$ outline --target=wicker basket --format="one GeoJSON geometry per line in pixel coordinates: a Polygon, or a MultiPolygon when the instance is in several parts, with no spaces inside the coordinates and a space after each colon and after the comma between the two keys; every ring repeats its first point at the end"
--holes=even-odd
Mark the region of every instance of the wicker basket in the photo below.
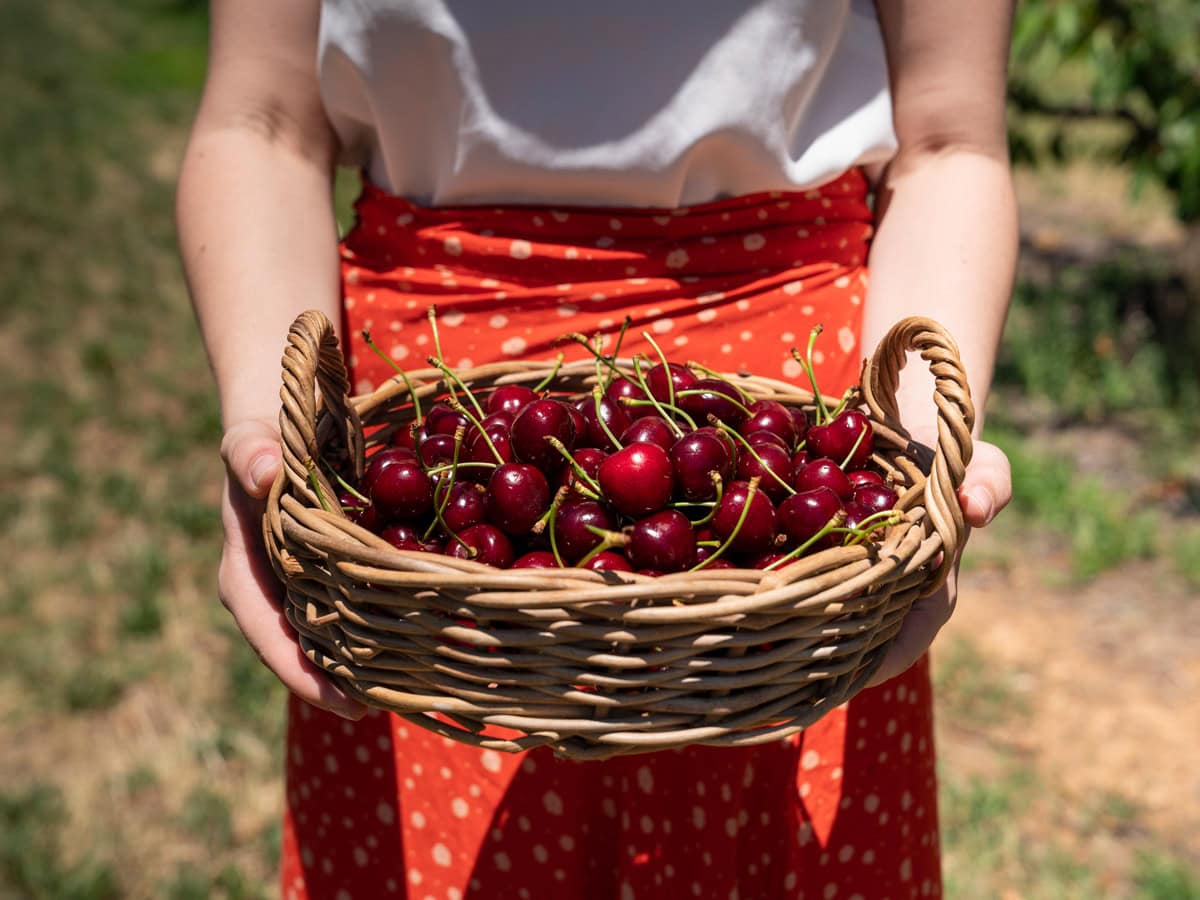
{"type": "MultiPolygon", "coordinates": [[[[956,492],[970,457],[974,412],[955,343],[939,325],[924,318],[898,322],[863,369],[862,400],[876,430],[874,458],[901,488],[902,519],[874,543],[824,550],[776,570],[712,570],[655,577],[574,569],[508,571],[432,554],[401,551],[346,518],[338,507],[326,512],[311,485],[315,475],[326,498],[336,494],[313,461],[339,455],[361,474],[365,444],[383,442],[412,415],[408,388],[396,377],[369,395],[350,398],[341,354],[329,320],[312,310],[295,320],[283,360],[281,429],[285,469],[270,493],[263,532],[276,572],[286,586],[286,614],[306,655],[351,694],[447,737],[504,752],[545,746],[572,758],[597,758],[698,744],[732,746],[779,740],[802,729],[858,692],[868,681],[914,600],[941,585],[965,531],[956,492]],[[912,443],[899,422],[894,392],[909,350],[920,352],[935,374],[939,437],[935,452],[912,443]]],[[[514,382],[537,384],[551,371],[549,362],[509,362],[481,366],[459,373],[473,389],[514,382]]],[[[812,408],[812,395],[780,380],[730,375],[749,394],[812,408]]],[[[595,383],[593,364],[564,365],[551,387],[575,393],[595,383]]],[[[417,394],[429,397],[445,390],[438,370],[409,372],[417,394]]]]}

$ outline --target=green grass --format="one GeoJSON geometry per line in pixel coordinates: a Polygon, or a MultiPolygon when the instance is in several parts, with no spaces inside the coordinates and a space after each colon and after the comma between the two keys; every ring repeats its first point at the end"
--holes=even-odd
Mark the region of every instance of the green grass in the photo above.
{"type": "Polygon", "coordinates": [[[1030,711],[1028,699],[1014,688],[1006,672],[988,662],[971,639],[958,637],[948,643],[938,643],[935,689],[940,708],[956,723],[974,726],[990,726],[1026,717],[1030,711]]]}
{"type": "Polygon", "coordinates": [[[1162,852],[1144,851],[1139,854],[1134,877],[1137,900],[1200,900],[1200,876],[1180,860],[1162,852]]]}

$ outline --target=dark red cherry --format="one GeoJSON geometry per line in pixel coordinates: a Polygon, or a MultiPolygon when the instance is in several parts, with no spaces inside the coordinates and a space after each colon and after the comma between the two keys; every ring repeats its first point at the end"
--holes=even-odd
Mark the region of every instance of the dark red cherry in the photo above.
{"type": "Polygon", "coordinates": [[[577,438],[577,446],[611,449],[617,449],[600,425],[600,421],[604,422],[612,434],[619,437],[629,426],[632,420],[626,409],[615,401],[602,395],[598,402],[592,396],[586,396],[575,403],[575,407],[582,416],[586,427],[577,438]]]}
{"type": "Polygon", "coordinates": [[[794,486],[798,492],[809,491],[821,486],[828,487],[844,502],[853,498],[853,490],[847,477],[834,460],[829,458],[817,458],[803,465],[797,472],[794,486]]]}
{"type": "MultiPolygon", "coordinates": [[[[586,447],[575,450],[572,455],[575,461],[588,476],[595,480],[598,474],[600,464],[609,454],[597,448],[586,447]]],[[[560,470],[556,483],[557,487],[566,486],[574,491],[575,487],[581,483],[573,467],[569,465],[560,470]]]]}
{"type": "Polygon", "coordinates": [[[585,563],[582,568],[595,571],[615,571],[634,572],[633,567],[625,556],[610,550],[605,550],[597,554],[585,563]]]}
{"type": "Polygon", "coordinates": [[[409,461],[392,464],[380,469],[371,484],[370,496],[373,504],[386,521],[416,519],[428,513],[432,503],[432,482],[418,463],[409,461]]]}
{"type": "Polygon", "coordinates": [[[864,519],[865,519],[872,513],[861,504],[852,500],[844,505],[843,509],[845,516],[845,526],[848,528],[858,528],[864,519]]]}
{"type": "Polygon", "coordinates": [[[856,489],[867,484],[885,484],[884,479],[880,474],[872,470],[856,470],[847,472],[847,477],[853,489],[856,489]]]}
{"type": "Polygon", "coordinates": [[[633,526],[625,549],[632,564],[638,569],[651,569],[666,573],[681,571],[691,567],[695,561],[695,538],[690,521],[681,513],[675,510],[665,510],[640,520],[633,526]]]}
{"type": "Polygon", "coordinates": [[[572,500],[562,504],[555,514],[554,537],[559,552],[569,563],[575,563],[600,543],[602,539],[588,530],[588,526],[610,531],[617,527],[616,517],[608,507],[601,503],[589,500],[572,500]]]}
{"type": "Polygon", "coordinates": [[[435,538],[428,541],[423,540],[421,531],[409,523],[396,523],[383,528],[379,535],[398,549],[409,551],[414,551],[434,553],[443,553],[443,543],[435,538]]]}
{"type": "Polygon", "coordinates": [[[396,430],[391,439],[391,446],[399,448],[403,448],[414,450],[416,446],[415,437],[415,433],[416,427],[415,423],[406,423],[396,430]]]}
{"type": "Polygon", "coordinates": [[[696,429],[696,433],[711,434],[719,438],[728,448],[731,461],[736,462],[737,457],[741,449],[739,442],[728,432],[711,425],[706,425],[696,429]]]}
{"type": "Polygon", "coordinates": [[[539,395],[526,385],[510,384],[498,387],[488,395],[485,406],[486,413],[505,412],[515,417],[525,406],[539,399],[539,395]]]}
{"type": "Polygon", "coordinates": [[[665,420],[655,414],[653,415],[643,415],[632,422],[620,435],[621,444],[625,445],[642,442],[655,444],[665,450],[670,450],[677,438],[677,434],[665,420]]]}
{"type": "Polygon", "coordinates": [[[604,396],[628,409],[634,409],[634,407],[626,407],[620,402],[624,399],[643,401],[648,399],[647,395],[635,381],[625,377],[621,377],[610,382],[604,393],[604,396]]]}
{"type": "Polygon", "coordinates": [[[361,482],[362,492],[369,495],[375,479],[381,470],[389,466],[403,462],[417,462],[418,458],[416,451],[410,448],[392,446],[383,448],[370,456],[361,482]]]}
{"type": "MultiPolygon", "coordinates": [[[[776,511],[768,496],[762,491],[761,486],[749,503],[749,510],[731,545],[732,551],[740,553],[753,553],[764,552],[772,545],[776,529],[776,511]]],[[[727,486],[721,501],[718,505],[711,523],[713,531],[720,540],[724,541],[734,532],[743,510],[746,506],[749,493],[749,483],[742,481],[736,481],[727,486]]]]}
{"type": "MultiPolygon", "coordinates": [[[[454,456],[455,441],[452,435],[436,433],[427,437],[420,445],[419,454],[421,464],[427,469],[450,463],[454,456]]],[[[462,454],[460,448],[460,459],[462,454]]]]}
{"type": "Polygon", "coordinates": [[[466,415],[454,410],[446,404],[438,403],[431,407],[423,423],[426,435],[431,436],[437,434],[453,435],[458,427],[468,427],[470,423],[466,415]]]}
{"type": "Polygon", "coordinates": [[[776,551],[769,551],[750,557],[745,562],[745,568],[764,569],[784,558],[786,554],[776,551]]]}
{"type": "Polygon", "coordinates": [[[543,569],[560,568],[552,552],[541,550],[534,550],[526,553],[515,560],[509,568],[514,569],[543,569]]]}
{"type": "Polygon", "coordinates": [[[514,552],[512,544],[508,537],[496,527],[486,523],[472,526],[459,533],[456,540],[450,540],[446,546],[445,554],[460,559],[469,559],[499,568],[509,568],[514,560],[514,552]]]}
{"type": "Polygon", "coordinates": [[[863,507],[870,514],[893,509],[898,498],[895,492],[884,484],[865,484],[854,489],[853,496],[853,501],[863,507]]]}
{"type": "Polygon", "coordinates": [[[859,410],[845,410],[827,424],[810,426],[806,439],[808,448],[813,456],[822,456],[836,460],[839,464],[849,459],[846,463],[846,470],[862,469],[867,462],[873,450],[873,429],[868,418],[859,410]],[[857,440],[859,445],[850,456],[857,440]]]}
{"type": "Polygon", "coordinates": [[[757,458],[748,451],[741,454],[736,470],[736,478],[747,481],[758,475],[761,480],[760,487],[776,504],[790,494],[791,477],[792,473],[791,456],[785,448],[773,443],[761,443],[754,447],[757,458]]]}
{"type": "Polygon", "coordinates": [[[667,451],[656,444],[640,442],[632,443],[609,456],[601,463],[597,477],[603,496],[619,513],[635,518],[639,518],[665,508],[671,499],[674,488],[674,472],[667,451]]]}
{"type": "MultiPolygon", "coordinates": [[[[472,482],[457,481],[450,487],[450,494],[442,513],[442,517],[448,529],[456,533],[468,527],[486,521],[486,492],[482,485],[472,482]]],[[[446,497],[445,488],[440,485],[435,490],[435,503],[440,505],[446,497]]]]}
{"type": "Polygon", "coordinates": [[[726,443],[711,430],[690,432],[677,440],[670,449],[669,454],[673,465],[677,492],[684,500],[701,501],[716,498],[716,489],[711,473],[716,471],[723,482],[729,482],[732,472],[732,460],[726,443]]]}
{"type": "Polygon", "coordinates": [[[714,378],[697,379],[677,400],[676,404],[698,423],[709,422],[708,416],[712,415],[722,422],[735,428],[745,420],[746,415],[742,408],[745,404],[742,397],[732,385],[725,381],[714,378]]]}
{"type": "MultiPolygon", "coordinates": [[[[668,371],[661,364],[653,367],[646,374],[646,382],[650,393],[653,397],[661,402],[668,402],[670,398],[670,389],[668,385],[668,371]]],[[[687,367],[677,363],[669,363],[669,380],[676,396],[682,391],[694,385],[698,379],[696,375],[687,367]]]]}
{"type": "Polygon", "coordinates": [[[820,531],[841,508],[841,503],[837,495],[826,486],[819,486],[814,489],[801,492],[790,497],[781,503],[778,512],[780,525],[791,541],[798,545],[807,541],[820,531]]]}
{"type": "Polygon", "coordinates": [[[516,463],[508,463],[493,471],[487,485],[486,509],[488,521],[513,536],[526,534],[550,507],[550,493],[548,483],[542,472],[533,465],[516,463]]]}
{"type": "Polygon", "coordinates": [[[796,426],[797,432],[797,442],[805,440],[810,423],[807,414],[802,408],[795,406],[788,407],[796,426]]]}
{"type": "Polygon", "coordinates": [[[532,402],[520,412],[514,421],[511,430],[511,439],[513,454],[518,461],[531,464],[546,471],[556,471],[563,463],[562,457],[547,439],[553,436],[569,450],[575,446],[575,422],[572,408],[567,404],[555,399],[545,399],[532,402]]]}
{"type": "MultiPolygon", "coordinates": [[[[479,432],[475,432],[466,441],[464,445],[465,453],[460,453],[460,461],[495,464],[496,456],[489,447],[487,442],[479,432]]],[[[504,462],[514,462],[514,455],[511,443],[511,431],[488,426],[487,432],[492,444],[504,462]]],[[[462,470],[459,476],[482,482],[489,478],[492,470],[484,467],[472,466],[462,470]]]]}
{"type": "Polygon", "coordinates": [[[786,448],[790,450],[797,444],[798,434],[796,423],[789,409],[779,402],[765,399],[756,401],[749,408],[751,415],[740,425],[739,432],[747,437],[756,432],[765,431],[773,433],[782,439],[786,448]]]}

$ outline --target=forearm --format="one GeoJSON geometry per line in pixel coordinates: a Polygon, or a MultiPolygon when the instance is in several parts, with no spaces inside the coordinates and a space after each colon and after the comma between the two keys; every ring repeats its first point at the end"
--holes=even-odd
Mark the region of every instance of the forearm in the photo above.
{"type": "MultiPolygon", "coordinates": [[[[924,315],[941,323],[957,340],[978,414],[977,435],[991,382],[997,349],[1011,294],[1018,248],[1017,213],[1009,169],[1002,148],[991,152],[967,148],[900,155],[889,167],[879,186],[879,222],[869,259],[871,278],[864,315],[862,345],[869,353],[897,320],[910,315],[924,315]]],[[[901,388],[901,406],[910,430],[928,438],[933,429],[932,380],[921,361],[915,358],[905,370],[901,388]]]]}
{"type": "Polygon", "coordinates": [[[333,213],[331,160],[324,154],[304,154],[257,127],[206,123],[200,119],[187,152],[179,184],[177,212],[181,251],[192,299],[218,387],[222,417],[226,427],[249,418],[275,418],[279,408],[280,360],[287,331],[297,313],[310,308],[320,309],[338,322],[339,289],[336,224],[333,213]]]}

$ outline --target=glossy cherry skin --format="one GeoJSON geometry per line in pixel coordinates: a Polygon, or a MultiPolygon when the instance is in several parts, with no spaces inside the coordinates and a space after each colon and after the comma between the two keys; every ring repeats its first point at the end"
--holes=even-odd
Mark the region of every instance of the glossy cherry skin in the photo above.
{"type": "Polygon", "coordinates": [[[753,432],[745,438],[747,444],[756,448],[761,445],[768,444],[776,446],[786,451],[790,451],[783,438],[773,432],[765,431],[753,432]]]}
{"type": "Polygon", "coordinates": [[[640,520],[633,526],[625,549],[631,563],[638,569],[651,569],[665,573],[682,571],[694,565],[696,552],[694,532],[688,518],[676,510],[665,510],[640,520]]]}
{"type": "Polygon", "coordinates": [[[873,450],[873,429],[868,418],[859,410],[845,410],[828,423],[810,427],[807,436],[807,446],[813,456],[821,456],[833,459],[840,463],[846,461],[846,470],[862,469],[866,464],[873,450]],[[851,457],[851,452],[865,428],[865,433],[851,457]]]}
{"type": "Polygon", "coordinates": [[[560,568],[551,551],[535,550],[526,553],[515,560],[511,565],[510,569],[545,569],[560,568]]]}
{"type": "Polygon", "coordinates": [[[377,511],[370,503],[347,491],[341,491],[338,495],[338,501],[348,519],[353,522],[371,531],[378,531],[379,527],[377,511]]]}
{"type": "MultiPolygon", "coordinates": [[[[872,513],[858,502],[852,500],[844,505],[843,510],[845,517],[845,526],[848,528],[856,528],[872,513]]],[[[845,539],[851,537],[846,534],[845,539]]]]}
{"type": "Polygon", "coordinates": [[[516,536],[527,534],[542,515],[549,509],[550,501],[549,485],[543,473],[532,464],[510,463],[499,467],[492,473],[487,486],[486,509],[488,521],[508,534],[516,536]]]}
{"type": "MultiPolygon", "coordinates": [[[[418,452],[421,464],[427,469],[450,463],[454,456],[455,441],[453,436],[445,434],[431,434],[421,444],[418,452]]],[[[463,454],[460,447],[460,459],[463,454]]]]}
{"type": "Polygon", "coordinates": [[[563,458],[547,439],[553,436],[569,450],[575,446],[575,425],[571,407],[558,400],[546,399],[536,401],[525,407],[514,420],[511,430],[511,442],[514,455],[518,461],[533,465],[545,471],[556,471],[563,464],[563,458]]]}
{"type": "Polygon", "coordinates": [[[425,542],[419,529],[408,523],[396,523],[383,528],[379,535],[400,550],[436,553],[443,553],[443,543],[435,538],[425,542]]]}
{"type": "Polygon", "coordinates": [[[492,525],[484,523],[472,526],[457,535],[458,539],[449,541],[446,546],[445,555],[461,559],[473,559],[474,561],[499,568],[510,568],[514,560],[514,551],[511,541],[501,530],[492,525]]]}
{"type": "Polygon", "coordinates": [[[488,395],[485,405],[485,411],[489,414],[500,412],[505,412],[515,417],[525,406],[539,399],[539,394],[525,385],[511,384],[498,387],[488,395]]]}
{"type": "Polygon", "coordinates": [[[414,519],[425,515],[431,510],[433,486],[431,480],[417,463],[409,461],[386,466],[380,470],[372,482],[370,493],[373,506],[377,508],[382,518],[388,521],[414,519]]]}
{"type": "Polygon", "coordinates": [[[609,456],[601,463],[597,477],[603,496],[619,513],[634,518],[640,518],[665,508],[670,501],[674,490],[674,472],[668,452],[655,443],[632,443],[609,456]]]}
{"type": "Polygon", "coordinates": [[[790,497],[781,503],[778,512],[780,526],[791,541],[798,545],[807,541],[825,527],[841,508],[841,502],[836,494],[826,486],[819,486],[812,490],[803,491],[790,497]]]}
{"type": "Polygon", "coordinates": [[[863,507],[870,514],[893,509],[898,498],[895,492],[884,484],[865,484],[855,488],[853,495],[853,501],[863,507]]]}
{"type": "MultiPolygon", "coordinates": [[[[609,455],[602,450],[590,447],[578,448],[572,455],[575,461],[588,476],[595,480],[598,474],[600,464],[609,455]]],[[[555,487],[561,487],[565,486],[574,490],[581,482],[576,473],[574,467],[568,465],[563,467],[559,472],[555,487]]]]}
{"type": "Polygon", "coordinates": [[[779,402],[771,400],[757,400],[749,408],[751,414],[739,428],[739,432],[747,437],[757,431],[766,431],[775,434],[782,439],[786,448],[792,449],[798,441],[797,425],[789,409],[779,402]]]}
{"type": "Polygon", "coordinates": [[[797,442],[805,441],[810,422],[808,416],[802,408],[795,406],[789,406],[788,409],[791,414],[797,429],[797,442]]]}
{"type": "Polygon", "coordinates": [[[653,415],[643,415],[632,422],[620,435],[621,444],[625,445],[642,442],[655,444],[665,450],[670,450],[677,438],[677,434],[665,420],[655,414],[653,415]]]}
{"type": "Polygon", "coordinates": [[[555,543],[562,557],[571,563],[578,561],[601,542],[601,538],[588,530],[588,526],[610,531],[617,527],[616,515],[605,505],[592,500],[574,500],[563,503],[556,513],[554,529],[555,543]]]}
{"type": "Polygon", "coordinates": [[[739,453],[742,449],[740,443],[728,432],[711,425],[706,425],[697,428],[695,433],[707,434],[711,434],[717,437],[727,446],[731,460],[735,464],[739,453]]]}
{"type": "Polygon", "coordinates": [[[433,405],[426,416],[423,425],[426,435],[443,434],[452,436],[458,427],[469,427],[469,420],[465,414],[455,411],[447,405],[439,403],[433,405]]]}
{"type": "Polygon", "coordinates": [[[745,406],[743,398],[730,383],[714,378],[698,379],[683,395],[677,397],[677,405],[699,424],[709,422],[708,416],[712,415],[722,422],[735,428],[745,420],[746,416],[741,407],[745,406]]]}
{"type": "Polygon", "coordinates": [[[758,458],[747,451],[740,456],[736,470],[736,478],[747,481],[756,476],[761,477],[760,489],[767,493],[774,503],[778,503],[790,494],[791,477],[792,473],[791,457],[788,451],[782,447],[773,443],[761,443],[753,448],[758,458]]]}
{"type": "Polygon", "coordinates": [[[414,450],[416,446],[415,433],[417,427],[415,423],[406,423],[396,430],[392,436],[391,441],[391,446],[399,448],[403,448],[414,450]]]}
{"type": "MultiPolygon", "coordinates": [[[[755,553],[764,552],[772,546],[776,530],[776,511],[768,496],[760,489],[754,495],[743,523],[731,545],[733,551],[739,553],[755,553]]],[[[733,533],[743,510],[746,506],[749,493],[749,483],[742,481],[736,481],[728,485],[712,519],[711,526],[716,536],[724,542],[733,533]]]]}
{"type": "Polygon", "coordinates": [[[872,470],[857,470],[847,472],[847,477],[852,487],[856,490],[860,487],[867,484],[885,484],[884,478],[878,473],[872,470]]]}
{"type": "MultiPolygon", "coordinates": [[[[486,493],[482,485],[472,482],[457,481],[450,487],[450,496],[442,513],[442,517],[448,529],[456,533],[470,526],[484,522],[486,518],[486,493]]],[[[445,488],[440,484],[435,490],[435,503],[440,505],[446,497],[445,488]]]]}
{"type": "Polygon", "coordinates": [[[416,451],[410,448],[390,446],[382,449],[371,455],[367,460],[366,468],[360,486],[363,493],[369,495],[375,479],[383,468],[402,462],[418,462],[418,457],[416,451]]]}
{"type": "Polygon", "coordinates": [[[673,385],[673,389],[676,394],[693,386],[698,379],[696,375],[687,367],[677,363],[669,363],[669,382],[668,371],[661,364],[653,367],[646,374],[646,381],[650,394],[660,402],[670,402],[670,392],[669,383],[673,385]]]}
{"type": "Polygon", "coordinates": [[[809,491],[821,486],[828,487],[843,501],[849,501],[853,496],[853,490],[847,477],[834,460],[827,458],[812,459],[797,470],[794,486],[798,492],[809,491]]]}
{"type": "Polygon", "coordinates": [[[632,420],[625,407],[602,395],[598,402],[590,395],[575,402],[575,407],[582,416],[586,429],[578,435],[576,443],[578,447],[602,448],[608,450],[618,449],[600,424],[602,420],[614,436],[620,436],[630,425],[632,420]]]}
{"type": "Polygon", "coordinates": [[[764,569],[784,558],[787,554],[772,550],[749,558],[744,561],[747,568],[764,569]]]}
{"type": "Polygon", "coordinates": [[[635,407],[624,407],[621,401],[626,399],[644,401],[648,399],[647,395],[635,381],[624,377],[612,380],[605,391],[604,396],[631,411],[635,407]]]}
{"type": "Polygon", "coordinates": [[[634,568],[626,557],[608,549],[597,554],[580,567],[594,571],[614,571],[633,572],[634,568]]]}
{"type": "Polygon", "coordinates": [[[674,443],[669,452],[674,470],[677,494],[685,500],[702,501],[716,498],[716,489],[711,473],[716,471],[723,483],[729,481],[733,470],[732,460],[727,445],[722,439],[711,432],[696,431],[685,434],[674,443]]]}

